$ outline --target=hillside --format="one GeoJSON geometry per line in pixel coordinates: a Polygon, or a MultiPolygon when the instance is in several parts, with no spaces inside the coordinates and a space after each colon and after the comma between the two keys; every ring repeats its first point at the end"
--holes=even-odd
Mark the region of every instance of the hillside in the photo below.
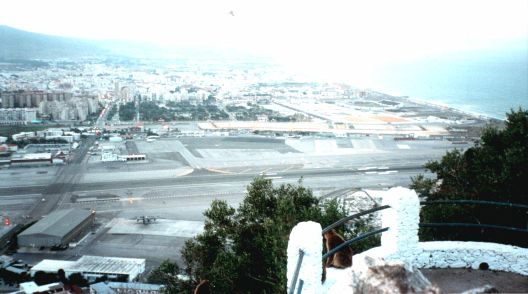
{"type": "Polygon", "coordinates": [[[0,25],[0,59],[37,59],[70,58],[87,57],[104,55],[107,51],[87,41],[71,38],[53,36],[29,32],[17,29],[4,25],[0,25]]]}
{"type": "Polygon", "coordinates": [[[115,57],[161,59],[181,60],[196,60],[230,64],[237,63],[264,63],[270,61],[262,56],[256,56],[243,51],[230,48],[215,48],[191,46],[181,46],[177,44],[162,46],[146,42],[123,40],[92,40],[71,38],[48,35],[30,32],[3,25],[0,25],[0,60],[15,60],[69,58],[92,57],[115,57]]]}

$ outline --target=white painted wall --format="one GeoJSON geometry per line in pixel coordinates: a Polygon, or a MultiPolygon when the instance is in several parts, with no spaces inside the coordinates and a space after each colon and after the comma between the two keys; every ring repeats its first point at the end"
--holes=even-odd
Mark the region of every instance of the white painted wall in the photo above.
{"type": "MultiPolygon", "coordinates": [[[[365,256],[380,257],[388,261],[401,261],[419,268],[469,268],[478,269],[481,263],[487,263],[490,270],[497,270],[516,273],[528,276],[528,249],[509,245],[481,242],[441,241],[431,242],[419,242],[418,236],[420,205],[418,195],[412,190],[399,187],[384,191],[369,191],[370,195],[382,198],[382,205],[391,205],[390,209],[381,210],[382,227],[389,227],[388,231],[382,234],[380,247],[373,248],[353,257],[353,264],[358,264],[365,256]]],[[[341,289],[350,286],[350,276],[347,272],[351,269],[340,270],[334,269],[327,270],[327,280],[324,287],[321,287],[322,261],[322,237],[320,224],[312,222],[304,222],[298,224],[291,232],[288,247],[288,288],[298,259],[298,250],[302,249],[306,253],[304,257],[299,278],[304,280],[303,293],[323,293],[331,289],[341,289]]]]}

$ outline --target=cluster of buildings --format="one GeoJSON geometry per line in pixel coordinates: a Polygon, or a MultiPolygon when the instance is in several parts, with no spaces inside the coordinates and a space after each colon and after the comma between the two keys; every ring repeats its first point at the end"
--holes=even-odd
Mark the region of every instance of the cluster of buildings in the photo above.
{"type": "Polygon", "coordinates": [[[72,143],[76,141],[79,141],[81,137],[80,133],[73,132],[68,129],[58,128],[47,128],[49,129],[33,132],[34,131],[28,132],[22,132],[14,134],[12,136],[13,141],[20,141],[32,139],[40,139],[38,138],[49,140],[56,139],[60,139],[65,141],[69,143],[72,143]]]}
{"type": "Polygon", "coordinates": [[[44,116],[48,116],[54,120],[59,121],[85,121],[90,114],[96,113],[99,107],[97,98],[93,96],[86,95],[81,97],[74,97],[66,101],[46,101],[42,102],[39,106],[39,113],[44,116]]]}
{"type": "Polygon", "coordinates": [[[63,102],[69,100],[73,97],[72,93],[64,92],[56,92],[34,91],[27,91],[20,90],[16,91],[6,91],[0,93],[0,108],[33,108],[38,107],[42,102],[51,101],[63,102]]]}
{"type": "Polygon", "coordinates": [[[28,269],[18,267],[19,265],[10,257],[1,255],[0,258],[0,269],[14,274],[35,276],[36,272],[42,272],[56,275],[59,270],[63,270],[67,278],[72,274],[79,274],[88,281],[89,286],[82,288],[78,285],[66,284],[60,281],[47,284],[40,285],[32,281],[19,283],[19,291],[10,292],[10,294],[52,293],[59,294],[81,293],[100,294],[158,294],[163,293],[164,285],[141,283],[134,280],[141,274],[142,274],[145,268],[145,260],[143,259],[90,256],[83,256],[75,261],[53,260],[46,259],[28,269]],[[95,279],[105,277],[107,281],[99,282],[95,282],[95,279]]]}
{"type": "Polygon", "coordinates": [[[98,278],[105,276],[109,279],[114,280],[122,280],[130,282],[135,280],[145,271],[146,261],[145,259],[137,258],[125,258],[111,257],[91,256],[85,255],[74,261],[64,260],[59,260],[45,259],[33,266],[30,270],[31,275],[34,276],[36,272],[40,271],[50,273],[56,273],[61,269],[65,271],[66,276],[76,273],[80,273],[84,278],[90,282],[94,282],[98,278]]]}
{"type": "MultiPolygon", "coordinates": [[[[370,93],[341,84],[325,84],[306,82],[297,82],[281,69],[262,65],[252,65],[233,67],[217,66],[205,63],[171,64],[153,64],[143,61],[138,64],[109,63],[105,60],[92,60],[88,62],[73,62],[62,64],[56,64],[51,68],[44,68],[4,73],[0,72],[0,108],[22,108],[37,109],[37,118],[51,118],[55,120],[86,120],[88,116],[96,111],[100,103],[104,105],[112,101],[119,103],[129,102],[139,98],[143,101],[151,101],[162,104],[173,102],[188,102],[195,105],[202,104],[213,96],[218,103],[244,105],[251,103],[266,103],[294,99],[363,99],[370,93]]],[[[13,124],[31,120],[16,120],[13,124]]]]}
{"type": "Polygon", "coordinates": [[[47,119],[52,119],[58,121],[85,121],[89,115],[97,112],[99,107],[97,95],[84,95],[74,96],[69,92],[28,91],[18,90],[12,91],[0,92],[0,124],[27,124],[33,122],[37,122],[37,117],[47,119]]]}
{"type": "MultiPolygon", "coordinates": [[[[90,283],[93,283],[90,287],[90,293],[125,293],[158,294],[162,289],[161,285],[137,283],[138,278],[145,272],[146,260],[141,258],[125,258],[84,255],[76,260],[67,260],[45,259],[32,266],[27,266],[23,264],[18,264],[11,258],[7,256],[0,256],[0,268],[15,274],[28,274],[33,277],[39,272],[56,274],[62,269],[67,277],[74,274],[79,274],[90,283]],[[94,283],[98,279],[104,279],[108,282],[94,283]]],[[[17,243],[19,247],[28,250],[35,248],[41,249],[48,248],[64,248],[75,245],[82,240],[84,236],[91,233],[96,211],[76,208],[57,210],[44,217],[17,235],[17,243]]],[[[59,282],[46,285],[38,285],[33,282],[20,283],[20,291],[12,293],[71,293],[72,289],[59,282]]]]}
{"type": "Polygon", "coordinates": [[[27,144],[24,148],[20,148],[15,144],[8,144],[7,137],[0,137],[0,154],[10,154],[11,156],[0,159],[0,165],[23,166],[62,164],[67,161],[72,149],[76,149],[79,145],[81,134],[70,130],[71,129],[49,128],[45,130],[33,132],[22,132],[14,134],[11,137],[13,142],[38,142],[42,140],[49,143],[33,143],[27,144]]]}

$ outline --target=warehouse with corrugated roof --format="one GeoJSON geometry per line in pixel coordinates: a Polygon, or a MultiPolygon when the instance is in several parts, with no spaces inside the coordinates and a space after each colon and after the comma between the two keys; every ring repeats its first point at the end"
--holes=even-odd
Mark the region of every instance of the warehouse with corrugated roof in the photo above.
{"type": "Polygon", "coordinates": [[[77,261],[63,260],[55,260],[45,259],[32,267],[30,271],[32,276],[41,271],[49,273],[56,273],[59,269],[63,269],[68,276],[74,273],[80,273],[89,281],[95,281],[95,279],[105,276],[110,279],[118,279],[123,278],[128,281],[132,281],[145,271],[146,259],[130,258],[107,257],[97,256],[85,256],[80,257],[77,261]]]}
{"type": "Polygon", "coordinates": [[[94,215],[90,210],[73,208],[54,211],[46,216],[17,236],[18,245],[22,247],[49,247],[66,245],[80,233],[87,228],[93,223],[94,215]]]}

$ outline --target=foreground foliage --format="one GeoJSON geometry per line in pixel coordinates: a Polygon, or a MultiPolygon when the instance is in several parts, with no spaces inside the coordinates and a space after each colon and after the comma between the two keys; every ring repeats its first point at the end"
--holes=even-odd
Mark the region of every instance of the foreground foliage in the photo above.
{"type": "MultiPolygon", "coordinates": [[[[528,195],[525,190],[528,182],[528,111],[520,109],[507,114],[506,127],[502,131],[491,127],[484,131],[479,143],[463,152],[459,150],[449,152],[439,161],[433,161],[426,164],[426,168],[436,175],[436,179],[429,179],[423,176],[413,178],[411,187],[429,200],[454,199],[464,199],[498,201],[522,204],[528,204],[528,195]]],[[[528,215],[525,209],[475,205],[433,205],[422,208],[421,222],[458,222],[501,225],[523,229],[527,229],[528,215]]],[[[421,231],[421,238],[428,240],[469,240],[498,242],[523,246],[528,246],[528,239],[524,233],[493,229],[459,228],[435,228],[421,231]]]]}
{"type": "MultiPolygon", "coordinates": [[[[153,275],[165,279],[157,281],[169,285],[168,293],[190,293],[196,284],[203,279],[210,280],[214,293],[286,293],[286,268],[287,256],[286,252],[289,234],[292,228],[299,222],[311,220],[318,222],[324,227],[347,215],[346,209],[335,200],[320,203],[319,199],[313,196],[312,191],[299,184],[274,187],[271,180],[260,178],[255,179],[248,187],[246,196],[237,210],[224,201],[214,200],[209,209],[205,211],[205,229],[203,233],[187,241],[182,251],[182,258],[184,262],[183,271],[191,279],[184,281],[169,278],[175,276],[175,265],[161,264],[165,269],[157,269],[153,275]]],[[[339,233],[349,236],[370,228],[363,221],[354,226],[343,228],[339,233]]],[[[357,246],[372,246],[372,239],[369,243],[364,243],[357,246]]],[[[362,251],[359,247],[353,251],[362,251]]]]}

